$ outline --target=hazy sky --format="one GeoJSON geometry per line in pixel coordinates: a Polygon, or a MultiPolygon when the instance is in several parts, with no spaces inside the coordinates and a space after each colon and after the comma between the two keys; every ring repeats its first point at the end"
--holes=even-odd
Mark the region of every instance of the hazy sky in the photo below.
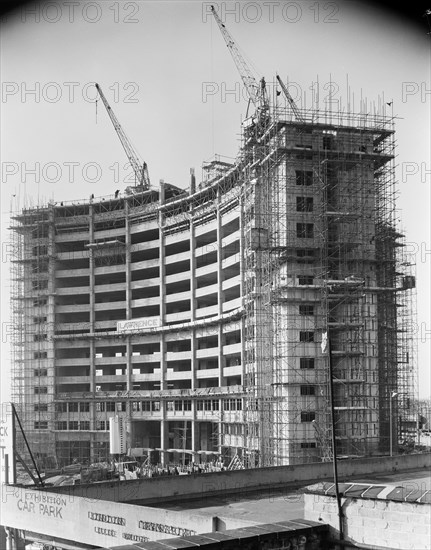
{"type": "MultiPolygon", "coordinates": [[[[180,187],[188,187],[190,167],[195,167],[199,181],[201,163],[217,154],[235,158],[239,148],[240,122],[247,109],[238,74],[213,17],[209,14],[211,2],[193,1],[64,1],[28,5],[9,15],[2,25],[1,41],[2,235],[7,240],[8,211],[49,200],[75,200],[107,195],[127,187],[130,170],[124,168],[127,159],[101,101],[96,105],[94,83],[98,81],[126,132],[147,164],[154,186],[161,178],[180,187]]],[[[409,247],[417,264],[418,288],[418,340],[421,396],[430,396],[430,251],[429,225],[430,189],[430,39],[423,18],[418,25],[386,9],[372,8],[368,2],[343,0],[333,2],[300,0],[295,2],[212,2],[259,75],[271,82],[276,72],[291,83],[291,94],[305,107],[318,98],[321,109],[331,100],[342,109],[347,109],[347,81],[350,88],[350,107],[359,110],[361,97],[366,99],[369,112],[385,107],[387,115],[396,115],[398,203],[409,247]]],[[[7,274],[3,273],[3,323],[8,316],[7,274]]],[[[7,258],[3,252],[2,269],[7,270],[7,258]]]]}

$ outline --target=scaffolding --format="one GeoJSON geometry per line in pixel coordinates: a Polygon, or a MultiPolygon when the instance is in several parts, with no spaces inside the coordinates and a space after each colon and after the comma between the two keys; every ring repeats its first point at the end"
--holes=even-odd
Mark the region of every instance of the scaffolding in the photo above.
{"type": "MultiPolygon", "coordinates": [[[[211,447],[200,452],[216,453],[245,467],[272,466],[331,459],[331,436],[334,428],[338,455],[351,457],[387,454],[391,448],[390,433],[402,440],[413,415],[412,404],[417,392],[415,340],[415,271],[396,223],[393,119],[386,116],[323,111],[301,111],[301,120],[294,120],[289,110],[278,106],[244,123],[240,154],[234,163],[217,160],[205,164],[203,183],[196,187],[193,173],[189,194],[162,181],[160,188],[86,201],[27,208],[12,218],[12,241],[15,258],[12,263],[12,364],[13,398],[38,460],[62,466],[76,460],[104,460],[109,456],[106,431],[110,413],[125,414],[130,421],[138,417],[144,402],[151,408],[156,400],[166,415],[172,412],[175,400],[187,399],[193,402],[193,418],[208,435],[211,447]],[[128,304],[128,321],[132,318],[131,260],[133,227],[148,222],[156,225],[151,238],[160,240],[157,250],[163,262],[165,237],[184,232],[192,239],[210,223],[218,249],[208,252],[217,264],[217,314],[176,324],[164,323],[166,301],[160,301],[162,326],[154,328],[160,357],[160,372],[167,368],[164,354],[185,351],[179,344],[168,348],[168,336],[176,335],[177,343],[189,337],[194,368],[198,370],[197,339],[204,335],[218,343],[217,372],[235,367],[231,380],[220,374],[220,386],[170,389],[167,379],[160,377],[158,389],[148,389],[155,374],[149,367],[135,384],[132,355],[135,349],[147,353],[139,342],[139,331],[119,335],[115,312],[97,316],[97,277],[106,268],[114,274],[115,300],[128,304]],[[238,254],[241,305],[225,314],[222,301],[223,280],[222,263],[238,254]],[[335,409],[335,427],[330,418],[328,353],[320,349],[324,334],[331,344],[335,409]],[[241,344],[241,372],[223,354],[223,347],[231,344],[223,329],[229,323],[233,344],[241,344]],[[78,296],[61,284],[72,269],[82,291],[78,296]],[[241,242],[230,249],[230,235],[238,225],[241,242]],[[236,402],[234,413],[221,407],[229,397],[236,402]],[[106,347],[112,360],[97,362],[106,347]],[[231,225],[225,232],[221,218],[226,215],[231,225]]],[[[196,433],[186,425],[188,437],[182,441],[173,418],[169,420],[174,434],[168,447],[190,453],[196,433]]],[[[159,451],[161,437],[152,434],[148,446],[159,451]]],[[[191,281],[190,293],[196,295],[195,282],[191,281]]]]}
{"type": "Polygon", "coordinates": [[[332,428],[335,432],[338,455],[353,457],[389,453],[390,423],[397,434],[409,402],[415,394],[415,369],[412,336],[414,276],[404,276],[399,256],[401,234],[396,230],[393,118],[359,113],[303,111],[299,121],[292,120],[292,113],[276,107],[268,120],[243,129],[243,157],[248,168],[244,181],[243,206],[246,315],[245,320],[245,384],[247,391],[245,410],[246,428],[249,432],[244,448],[256,452],[248,464],[265,466],[330,459],[332,428]],[[335,427],[331,426],[329,397],[328,354],[319,350],[323,334],[331,341],[335,408],[335,427]]]}

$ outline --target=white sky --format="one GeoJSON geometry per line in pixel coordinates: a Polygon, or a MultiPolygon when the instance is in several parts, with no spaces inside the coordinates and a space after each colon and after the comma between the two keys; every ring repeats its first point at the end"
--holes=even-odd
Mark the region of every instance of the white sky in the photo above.
{"type": "MultiPolygon", "coordinates": [[[[28,7],[8,17],[1,27],[1,73],[2,241],[7,240],[8,211],[51,199],[59,201],[109,195],[128,186],[125,155],[101,101],[98,105],[97,122],[93,82],[99,82],[122,126],[148,164],[154,186],[161,178],[180,187],[189,186],[189,169],[194,166],[199,180],[201,162],[210,159],[215,153],[235,158],[239,144],[240,123],[248,104],[240,95],[240,79],[218,28],[209,13],[210,2],[176,0],[171,2],[95,0],[39,3],[35,13],[28,7]],[[36,175],[25,171],[36,168],[36,175]]],[[[359,1],[341,0],[334,2],[301,0],[294,2],[215,2],[218,12],[254,67],[270,82],[277,71],[284,79],[297,84],[292,93],[300,87],[311,103],[311,86],[318,81],[321,109],[331,84],[334,99],[347,108],[346,79],[351,89],[350,103],[359,111],[359,96],[367,97],[369,108],[392,101],[385,113],[397,115],[397,171],[400,208],[408,243],[417,263],[418,289],[418,339],[421,397],[430,396],[430,257],[429,251],[430,167],[430,65],[429,38],[424,31],[359,1]]],[[[8,264],[4,246],[2,260],[3,324],[8,321],[8,264]]]]}

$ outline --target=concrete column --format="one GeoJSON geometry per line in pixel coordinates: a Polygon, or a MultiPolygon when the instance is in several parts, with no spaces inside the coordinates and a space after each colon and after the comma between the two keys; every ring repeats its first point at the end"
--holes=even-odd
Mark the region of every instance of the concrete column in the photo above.
{"type": "MultiPolygon", "coordinates": [[[[196,290],[197,286],[196,279],[196,257],[194,252],[196,248],[196,235],[195,226],[193,221],[194,217],[194,211],[193,204],[191,201],[190,206],[190,281],[191,309],[191,320],[193,323],[196,319],[196,290]]],[[[191,343],[191,388],[193,391],[197,386],[196,370],[197,372],[197,363],[196,353],[197,347],[196,330],[192,328],[190,333],[191,343]]],[[[191,431],[192,450],[195,451],[199,450],[199,441],[197,436],[198,424],[196,417],[196,400],[192,399],[191,410],[192,414],[191,431]]],[[[192,194],[195,190],[194,180],[192,177],[191,192],[192,194]]]]}
{"type": "MultiPolygon", "coordinates": [[[[220,210],[220,196],[221,198],[220,190],[218,190],[216,199],[217,213],[217,269],[218,291],[217,295],[218,305],[218,315],[222,315],[223,311],[222,304],[223,306],[223,298],[224,294],[222,288],[223,273],[222,272],[222,222],[220,210]]],[[[220,322],[218,329],[218,364],[219,376],[218,385],[221,386],[225,385],[225,379],[223,375],[223,369],[225,365],[225,362],[223,354],[223,327],[220,322]]]]}
{"type": "MultiPolygon", "coordinates": [[[[129,216],[129,202],[125,199],[124,204],[125,226],[125,261],[126,295],[125,299],[126,303],[126,319],[129,320],[132,318],[132,312],[131,303],[132,299],[131,282],[131,240],[129,216]]],[[[133,391],[132,368],[132,347],[131,336],[125,336],[126,352],[126,388],[128,392],[133,391]]],[[[126,416],[127,430],[130,435],[129,447],[132,447],[134,439],[131,400],[127,398],[126,405],[126,416]]]]}
{"type": "MultiPolygon", "coordinates": [[[[159,258],[160,296],[159,300],[161,325],[165,325],[166,308],[165,299],[166,292],[165,259],[165,246],[164,223],[164,215],[163,211],[159,211],[159,258]]],[[[161,400],[161,424],[160,422],[161,447],[163,450],[160,454],[161,458],[161,462],[164,466],[166,459],[164,451],[167,447],[168,433],[165,406],[164,400],[161,400]]],[[[160,341],[160,391],[168,389],[166,377],[166,343],[164,334],[161,334],[160,341]]],[[[161,206],[165,201],[165,185],[163,180],[160,180],[160,191],[159,200],[161,206]]]]}
{"type": "MultiPolygon", "coordinates": [[[[48,372],[48,389],[49,399],[48,408],[51,409],[54,405],[53,403],[56,391],[55,386],[56,373],[55,368],[55,348],[54,344],[55,324],[55,294],[56,290],[55,283],[55,246],[54,217],[54,208],[50,208],[49,213],[48,246],[48,294],[47,299],[48,303],[47,314],[47,331],[48,348],[47,346],[48,362],[47,368],[48,372]]],[[[55,440],[56,436],[54,431],[54,435],[49,437],[49,446],[52,448],[43,450],[49,455],[56,456],[55,440]]],[[[46,417],[48,420],[48,426],[50,430],[55,429],[55,415],[50,414],[46,417]]]]}
{"type": "MultiPolygon", "coordinates": [[[[89,329],[91,334],[95,332],[95,272],[94,252],[92,246],[89,249],[89,321],[90,325],[89,329]]],[[[89,353],[90,370],[89,374],[90,392],[95,395],[96,386],[95,377],[95,341],[93,337],[91,337],[89,342],[90,346],[89,353]]],[[[88,220],[89,228],[89,244],[94,243],[94,207],[90,203],[89,208],[89,216],[88,220]]],[[[95,430],[96,417],[95,402],[93,401],[90,405],[90,429],[95,430]]],[[[95,432],[90,432],[90,457],[94,457],[95,432]]]]}

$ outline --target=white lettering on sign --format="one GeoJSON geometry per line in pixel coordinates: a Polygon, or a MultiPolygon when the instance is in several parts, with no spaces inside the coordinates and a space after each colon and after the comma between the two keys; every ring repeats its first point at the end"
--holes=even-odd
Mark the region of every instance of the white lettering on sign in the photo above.
{"type": "Polygon", "coordinates": [[[130,320],[122,321],[117,322],[117,332],[121,333],[134,332],[139,332],[156,328],[161,326],[161,321],[160,317],[147,317],[145,318],[139,318],[130,320]]]}

